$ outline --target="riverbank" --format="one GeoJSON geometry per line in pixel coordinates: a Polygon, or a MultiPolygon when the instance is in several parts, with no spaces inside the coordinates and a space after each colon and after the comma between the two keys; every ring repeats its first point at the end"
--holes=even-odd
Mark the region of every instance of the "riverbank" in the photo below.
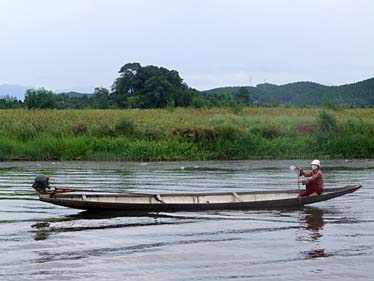
{"type": "Polygon", "coordinates": [[[326,111],[322,109],[302,109],[276,108],[194,109],[179,108],[171,110],[151,109],[153,110],[0,110],[0,157],[1,161],[18,160],[111,160],[152,161],[205,160],[268,159],[308,159],[315,158],[328,159],[351,158],[374,158],[374,109],[347,109],[335,111],[326,111]]]}

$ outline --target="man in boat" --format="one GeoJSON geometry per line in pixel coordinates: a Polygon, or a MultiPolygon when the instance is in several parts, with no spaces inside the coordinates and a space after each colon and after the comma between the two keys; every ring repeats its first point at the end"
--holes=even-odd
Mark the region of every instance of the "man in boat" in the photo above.
{"type": "Polygon", "coordinates": [[[322,171],[320,169],[320,161],[316,159],[317,160],[313,160],[310,164],[312,168],[312,172],[304,172],[300,167],[296,167],[296,169],[300,171],[300,176],[302,176],[306,177],[306,178],[302,180],[298,180],[298,183],[303,183],[301,184],[306,185],[306,190],[300,193],[299,196],[302,197],[311,196],[315,196],[319,195],[323,192],[324,184],[322,171]]]}

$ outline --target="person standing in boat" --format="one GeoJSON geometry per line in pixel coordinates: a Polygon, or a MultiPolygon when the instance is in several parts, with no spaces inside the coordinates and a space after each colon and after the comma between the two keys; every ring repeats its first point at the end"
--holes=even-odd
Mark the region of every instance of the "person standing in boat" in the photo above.
{"type": "Polygon", "coordinates": [[[306,178],[302,180],[298,180],[298,183],[303,183],[301,184],[306,185],[306,190],[300,193],[299,196],[302,197],[311,196],[315,196],[319,195],[323,192],[324,184],[323,175],[321,170],[320,169],[320,161],[318,160],[313,160],[310,164],[312,168],[312,172],[304,172],[300,167],[296,167],[296,169],[300,171],[300,176],[302,176],[306,177],[306,178]]]}

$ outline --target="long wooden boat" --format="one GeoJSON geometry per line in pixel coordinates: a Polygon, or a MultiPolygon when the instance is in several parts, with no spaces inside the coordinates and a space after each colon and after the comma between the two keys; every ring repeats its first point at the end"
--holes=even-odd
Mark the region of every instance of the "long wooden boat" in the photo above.
{"type": "Polygon", "coordinates": [[[115,210],[138,211],[152,212],[169,211],[186,211],[203,210],[226,209],[270,209],[279,208],[296,207],[328,200],[354,192],[359,189],[362,185],[350,185],[338,188],[326,188],[322,194],[318,196],[305,197],[299,198],[297,190],[262,191],[258,192],[234,192],[212,193],[163,194],[148,194],[126,193],[108,193],[76,190],[72,189],[56,189],[53,191],[40,192],[40,200],[45,202],[67,207],[89,210],[115,210]]]}

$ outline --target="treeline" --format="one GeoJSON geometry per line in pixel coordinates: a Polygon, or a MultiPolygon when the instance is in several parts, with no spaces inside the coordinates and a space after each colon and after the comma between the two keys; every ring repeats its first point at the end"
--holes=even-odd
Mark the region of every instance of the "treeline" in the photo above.
{"type": "Polygon", "coordinates": [[[239,108],[250,105],[272,107],[326,107],[331,109],[342,108],[374,107],[374,78],[351,84],[339,86],[326,86],[310,82],[300,82],[283,85],[261,84],[254,87],[227,87],[214,89],[207,91],[199,91],[188,86],[182,79],[177,71],[151,65],[142,67],[139,63],[127,63],[119,71],[119,76],[113,83],[110,89],[96,87],[93,94],[83,94],[74,92],[57,94],[43,88],[37,89],[27,89],[24,102],[12,97],[0,97],[0,109],[10,108],[47,109],[112,109],[135,108],[141,109],[160,108],[187,107],[201,108],[222,107],[239,108]]]}
{"type": "Polygon", "coordinates": [[[244,88],[236,94],[214,95],[207,95],[194,89],[189,87],[182,79],[177,71],[151,65],[143,67],[138,63],[130,63],[123,66],[119,71],[120,75],[114,82],[110,90],[102,87],[96,87],[93,94],[65,93],[57,94],[43,88],[37,89],[28,89],[23,102],[9,96],[0,99],[0,108],[56,109],[108,109],[137,108],[141,109],[179,107],[193,107],[197,108],[206,107],[220,107],[244,105],[250,105],[249,92],[244,88]]]}
{"type": "Polygon", "coordinates": [[[23,102],[19,100],[15,97],[13,97],[6,95],[8,96],[0,97],[0,109],[11,109],[20,108],[24,107],[24,106],[23,102]]]}

